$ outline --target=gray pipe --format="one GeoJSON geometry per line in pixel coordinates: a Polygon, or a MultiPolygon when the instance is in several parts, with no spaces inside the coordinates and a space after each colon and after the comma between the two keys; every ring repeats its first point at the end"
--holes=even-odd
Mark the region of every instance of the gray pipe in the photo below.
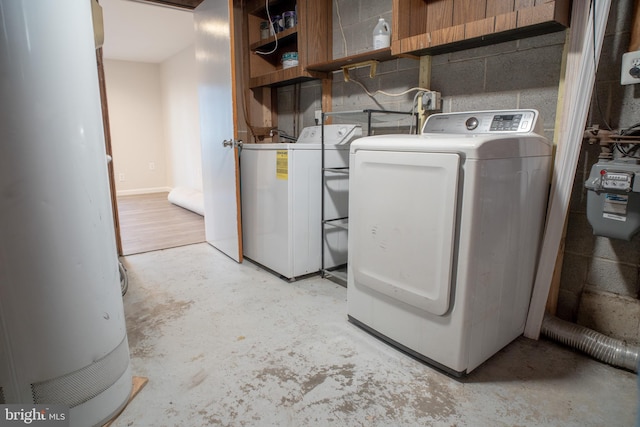
{"type": "Polygon", "coordinates": [[[601,361],[614,366],[623,368],[637,373],[638,369],[639,355],[640,347],[628,344],[624,341],[612,338],[600,333],[579,325],[561,320],[549,314],[545,314],[542,326],[541,333],[554,340],[577,349],[601,361]]]}

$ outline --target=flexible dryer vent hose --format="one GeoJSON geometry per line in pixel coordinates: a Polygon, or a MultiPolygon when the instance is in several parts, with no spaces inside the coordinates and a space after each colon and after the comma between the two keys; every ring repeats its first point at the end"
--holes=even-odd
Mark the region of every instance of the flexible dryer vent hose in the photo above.
{"type": "Polygon", "coordinates": [[[624,341],[612,338],[600,333],[579,325],[561,320],[551,315],[546,314],[543,321],[541,333],[554,340],[577,349],[597,359],[613,366],[620,367],[635,372],[638,370],[639,353],[640,347],[628,344],[624,341]]]}

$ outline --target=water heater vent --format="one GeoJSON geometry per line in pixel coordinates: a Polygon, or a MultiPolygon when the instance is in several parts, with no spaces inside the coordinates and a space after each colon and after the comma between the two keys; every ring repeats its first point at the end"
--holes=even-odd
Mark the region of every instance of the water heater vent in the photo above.
{"type": "Polygon", "coordinates": [[[95,362],[74,372],[53,379],[31,384],[34,404],[61,404],[72,408],[90,400],[109,388],[124,374],[129,364],[129,353],[126,335],[123,341],[109,354],[95,362]]]}

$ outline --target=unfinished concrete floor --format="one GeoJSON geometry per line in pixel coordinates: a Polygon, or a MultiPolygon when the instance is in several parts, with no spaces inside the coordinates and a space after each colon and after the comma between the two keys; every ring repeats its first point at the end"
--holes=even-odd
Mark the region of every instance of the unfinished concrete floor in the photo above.
{"type": "Polygon", "coordinates": [[[148,377],[150,381],[112,426],[294,426],[634,426],[637,403],[636,375],[602,364],[554,343],[519,338],[461,381],[450,378],[377,340],[346,321],[346,288],[316,277],[288,284],[251,263],[237,264],[205,243],[125,257],[130,282],[125,304],[134,375],[148,377]]]}

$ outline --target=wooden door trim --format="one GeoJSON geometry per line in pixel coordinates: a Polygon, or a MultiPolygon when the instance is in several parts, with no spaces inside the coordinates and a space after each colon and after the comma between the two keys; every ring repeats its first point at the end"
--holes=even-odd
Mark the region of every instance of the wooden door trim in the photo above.
{"type": "MultiPolygon", "coordinates": [[[[100,93],[104,135],[106,155],[110,156],[113,159],[112,149],[108,108],[104,67],[102,47],[95,50],[96,52],[99,87],[100,93]]],[[[114,173],[113,160],[108,164],[108,175],[110,190],[111,201],[117,251],[118,256],[122,256],[123,254],[116,194],[115,177],[114,173]]]]}

